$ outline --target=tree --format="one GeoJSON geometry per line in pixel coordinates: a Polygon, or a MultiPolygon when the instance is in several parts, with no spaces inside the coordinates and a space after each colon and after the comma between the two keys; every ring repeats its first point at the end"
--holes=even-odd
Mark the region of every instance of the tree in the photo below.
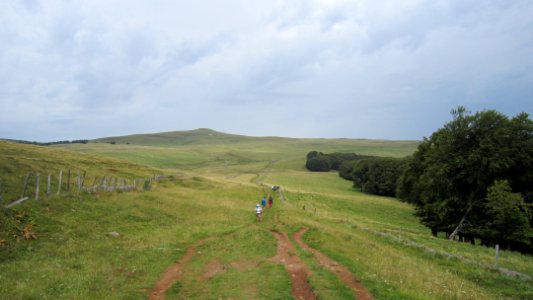
{"type": "Polygon", "coordinates": [[[493,241],[501,243],[505,243],[509,246],[511,242],[528,243],[533,236],[533,230],[529,224],[529,220],[531,217],[531,212],[529,206],[524,201],[520,193],[512,193],[508,180],[496,181],[488,190],[486,208],[487,220],[482,228],[484,235],[493,241]]]}
{"type": "Polygon", "coordinates": [[[319,155],[323,155],[323,153],[315,151],[312,151],[308,153],[307,156],[308,161],[309,159],[317,157],[319,155]]]}
{"type": "Polygon", "coordinates": [[[306,164],[306,168],[311,171],[325,172],[330,171],[331,167],[331,163],[329,159],[325,156],[321,155],[323,156],[318,156],[307,160],[306,164]]]}
{"type": "Polygon", "coordinates": [[[344,162],[340,164],[339,171],[339,176],[347,180],[348,180],[352,181],[353,179],[352,174],[355,163],[354,161],[344,161],[344,162]]]}
{"type": "Polygon", "coordinates": [[[402,159],[390,158],[372,158],[370,159],[362,160],[356,163],[353,167],[351,176],[354,182],[354,186],[360,187],[363,192],[380,195],[389,196],[395,196],[395,192],[397,188],[397,183],[403,171],[404,166],[404,162],[402,159]]]}
{"type": "Polygon", "coordinates": [[[452,239],[458,234],[473,235],[487,239],[486,231],[481,230],[488,217],[487,196],[488,190],[496,180],[507,179],[513,192],[524,195],[527,203],[533,187],[533,176],[530,171],[533,166],[533,124],[526,114],[521,114],[512,119],[493,110],[489,110],[471,114],[463,106],[452,111],[453,119],[422,142],[415,153],[408,160],[406,169],[399,182],[398,196],[407,201],[416,205],[416,214],[426,226],[430,227],[434,234],[438,231],[446,231],[452,239]]]}
{"type": "Polygon", "coordinates": [[[320,171],[339,170],[341,165],[345,162],[358,160],[368,158],[368,156],[364,156],[353,153],[337,153],[325,154],[321,152],[316,151],[312,151],[307,154],[306,168],[311,171],[320,171]]]}

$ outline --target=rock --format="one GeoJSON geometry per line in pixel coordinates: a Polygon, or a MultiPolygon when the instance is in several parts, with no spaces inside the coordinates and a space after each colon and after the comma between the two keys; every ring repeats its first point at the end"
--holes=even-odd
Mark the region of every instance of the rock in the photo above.
{"type": "Polygon", "coordinates": [[[117,238],[121,236],[120,235],[118,232],[111,231],[113,232],[109,232],[107,235],[111,237],[117,238]]]}

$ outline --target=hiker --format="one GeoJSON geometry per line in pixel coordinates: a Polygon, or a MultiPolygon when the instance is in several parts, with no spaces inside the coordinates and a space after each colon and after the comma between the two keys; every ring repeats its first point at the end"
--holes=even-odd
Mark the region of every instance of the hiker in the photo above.
{"type": "Polygon", "coordinates": [[[269,195],[268,200],[268,204],[269,208],[272,207],[273,203],[273,199],[272,195],[269,195]]]}
{"type": "Polygon", "coordinates": [[[264,208],[266,205],[266,200],[264,195],[261,201],[261,204],[264,208]]]}
{"type": "Polygon", "coordinates": [[[258,204],[257,203],[255,209],[256,217],[257,221],[262,221],[262,207],[258,204]]]}

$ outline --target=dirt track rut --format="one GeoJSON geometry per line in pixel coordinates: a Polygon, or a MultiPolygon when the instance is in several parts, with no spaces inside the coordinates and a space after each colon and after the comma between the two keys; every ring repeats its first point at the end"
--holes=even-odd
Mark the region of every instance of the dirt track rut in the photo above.
{"type": "Polygon", "coordinates": [[[317,299],[311,287],[308,282],[308,278],[311,274],[311,272],[307,266],[299,257],[294,254],[294,249],[286,233],[282,233],[275,231],[271,231],[278,240],[278,244],[277,255],[272,258],[272,261],[280,263],[284,265],[291,278],[292,284],[292,293],[295,298],[304,300],[313,299],[317,299]]]}
{"type": "Polygon", "coordinates": [[[303,249],[312,253],[316,259],[317,262],[322,266],[337,274],[343,283],[350,287],[356,296],[356,299],[361,300],[368,300],[373,299],[370,293],[350,271],[344,266],[338,263],[317,250],[312,248],[302,241],[302,237],[308,229],[307,228],[303,228],[296,232],[293,237],[297,244],[303,249]]]}
{"type": "MultiPolygon", "coordinates": [[[[288,236],[285,232],[280,232],[273,230],[272,233],[278,241],[277,250],[277,254],[269,260],[271,261],[283,264],[290,276],[292,283],[292,295],[299,300],[308,300],[317,299],[308,281],[311,272],[307,265],[295,254],[295,250],[288,236]]],[[[307,232],[308,228],[303,228],[294,234],[293,238],[301,248],[312,253],[319,265],[338,275],[342,282],[352,289],[357,299],[361,300],[369,300],[373,299],[370,293],[350,271],[344,266],[336,262],[319,251],[310,247],[302,240],[302,236],[307,232]]],[[[186,254],[182,257],[174,264],[168,268],[152,290],[150,294],[150,300],[158,300],[165,299],[165,293],[183,274],[182,270],[183,266],[194,256],[196,248],[207,240],[201,240],[187,248],[186,254]]],[[[275,222],[279,223],[277,212],[274,216],[275,222]]]]}
{"type": "Polygon", "coordinates": [[[187,248],[186,253],[180,260],[168,268],[163,275],[158,281],[150,294],[150,300],[160,300],[165,299],[165,293],[167,289],[171,287],[173,283],[177,281],[182,275],[182,266],[186,263],[194,256],[196,247],[204,243],[204,240],[201,240],[192,245],[187,248]]]}

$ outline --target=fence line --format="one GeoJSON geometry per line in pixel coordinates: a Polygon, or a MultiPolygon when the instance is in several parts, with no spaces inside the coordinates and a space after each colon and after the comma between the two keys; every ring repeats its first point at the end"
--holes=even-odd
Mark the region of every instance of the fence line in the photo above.
{"type": "MultiPolygon", "coordinates": [[[[63,170],[59,170],[59,174],[57,178],[57,191],[56,195],[59,197],[63,194],[68,194],[76,190],[78,197],[82,191],[91,194],[102,192],[118,192],[143,191],[151,189],[152,183],[165,179],[166,175],[156,175],[144,178],[134,178],[129,179],[112,176],[108,177],[104,176],[100,177],[95,175],[91,185],[86,185],[88,177],[86,171],[78,170],[71,186],[71,170],[67,168],[66,175],[67,173],[66,185],[63,189],[63,170]]],[[[48,173],[46,183],[42,180],[40,173],[30,171],[24,176],[22,184],[22,190],[19,198],[4,205],[4,208],[10,208],[32,198],[39,202],[42,197],[50,196],[53,180],[52,173],[48,173]],[[35,176],[35,192],[33,197],[27,195],[29,185],[32,176],[35,176]],[[41,184],[46,184],[46,189],[41,189],[41,184]]],[[[0,203],[3,199],[4,194],[8,189],[7,182],[0,177],[0,203]]]]}
{"type": "Polygon", "coordinates": [[[48,173],[47,180],[47,186],[46,195],[49,195],[50,191],[51,183],[51,173],[48,173]]]}

